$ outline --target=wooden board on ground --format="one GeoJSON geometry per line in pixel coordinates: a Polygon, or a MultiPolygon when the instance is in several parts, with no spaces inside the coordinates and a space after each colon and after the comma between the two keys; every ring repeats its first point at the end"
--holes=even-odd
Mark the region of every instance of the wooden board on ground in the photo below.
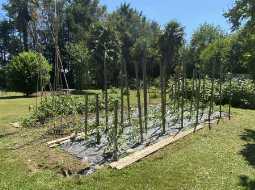
{"type": "MultiPolygon", "coordinates": [[[[114,168],[119,170],[124,168],[152,154],[168,145],[173,143],[181,139],[190,134],[195,133],[194,128],[192,128],[178,133],[174,136],[171,136],[164,139],[160,141],[159,142],[147,147],[140,151],[138,151],[128,156],[110,164],[110,167],[114,168]]],[[[202,124],[196,127],[196,131],[197,131],[207,126],[208,125],[202,124]]],[[[214,120],[210,122],[213,123],[217,121],[218,120],[214,120]]]]}
{"type": "Polygon", "coordinates": [[[56,147],[58,145],[63,143],[61,142],[64,142],[70,140],[72,138],[77,137],[81,137],[81,136],[85,134],[83,133],[78,133],[77,135],[73,134],[69,136],[62,138],[47,142],[47,145],[52,148],[56,147]]]}

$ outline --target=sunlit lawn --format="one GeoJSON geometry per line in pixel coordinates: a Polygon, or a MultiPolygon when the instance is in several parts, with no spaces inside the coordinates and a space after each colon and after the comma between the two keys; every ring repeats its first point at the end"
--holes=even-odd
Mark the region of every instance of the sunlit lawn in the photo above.
{"type": "MultiPolygon", "coordinates": [[[[54,167],[43,167],[52,165],[48,160],[60,159],[59,154],[64,154],[55,150],[48,150],[44,144],[33,143],[18,149],[13,149],[13,147],[19,147],[29,141],[43,133],[44,129],[14,129],[7,124],[16,121],[25,115],[28,111],[28,106],[35,103],[35,98],[13,97],[7,98],[6,96],[0,99],[0,189],[21,190],[50,189],[54,190],[61,189],[123,189],[186,189],[190,190],[195,189],[208,190],[233,189],[255,189],[255,111],[247,110],[234,109],[232,121],[225,120],[211,130],[205,129],[180,141],[129,167],[120,171],[116,171],[106,168],[88,177],[78,177],[76,176],[65,178],[56,172],[56,162],[54,167]]],[[[73,162],[71,158],[63,158],[69,162],[73,162]]]]}

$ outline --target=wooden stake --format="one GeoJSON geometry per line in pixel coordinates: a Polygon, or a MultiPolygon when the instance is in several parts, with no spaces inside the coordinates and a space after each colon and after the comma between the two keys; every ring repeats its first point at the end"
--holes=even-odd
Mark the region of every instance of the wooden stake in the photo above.
{"type": "Polygon", "coordinates": [[[106,57],[107,55],[105,51],[104,58],[104,96],[105,112],[105,123],[106,131],[108,131],[108,92],[107,87],[108,89],[107,84],[107,76],[106,61],[106,57]]]}
{"type": "Polygon", "coordinates": [[[120,115],[121,113],[120,122],[121,128],[125,127],[123,126],[124,124],[124,64],[122,59],[121,64],[121,70],[120,74],[121,88],[121,111],[120,115]]]}
{"type": "Polygon", "coordinates": [[[229,77],[229,110],[228,108],[229,121],[231,118],[231,109],[232,95],[231,89],[232,87],[232,77],[230,72],[229,77]]]}
{"type": "Polygon", "coordinates": [[[139,114],[138,118],[139,116],[139,120],[140,136],[140,141],[142,144],[143,140],[143,132],[142,117],[141,103],[140,88],[139,72],[139,70],[138,63],[135,64],[136,82],[137,98],[138,114],[139,114]]]}
{"type": "Polygon", "coordinates": [[[118,160],[118,144],[117,140],[118,132],[118,102],[117,99],[114,103],[114,127],[113,136],[114,140],[113,138],[114,147],[113,156],[113,160],[116,161],[118,160]]]}
{"type": "Polygon", "coordinates": [[[148,116],[148,109],[147,104],[148,106],[148,101],[147,97],[148,99],[147,86],[147,64],[145,60],[144,59],[144,54],[143,57],[143,63],[142,61],[143,65],[143,85],[144,101],[144,127],[147,134],[147,130],[148,116]]]}
{"type": "Polygon", "coordinates": [[[161,94],[161,112],[162,128],[162,132],[164,135],[166,130],[165,129],[166,121],[165,114],[166,116],[165,102],[166,104],[165,97],[166,97],[165,95],[166,89],[165,91],[166,85],[165,68],[165,61],[162,63],[161,61],[160,68],[160,78],[161,94]]]}
{"type": "Polygon", "coordinates": [[[208,117],[209,125],[209,129],[211,129],[211,115],[213,110],[214,96],[214,86],[215,78],[214,80],[215,70],[215,64],[213,64],[212,72],[211,85],[211,90],[210,101],[209,112],[208,117]]]}
{"type": "Polygon", "coordinates": [[[220,103],[219,101],[220,107],[219,105],[220,109],[219,107],[220,111],[220,120],[222,117],[222,65],[220,65],[220,71],[219,86],[219,95],[220,103]]]}
{"type": "Polygon", "coordinates": [[[85,109],[84,118],[85,132],[84,130],[85,134],[85,138],[87,138],[88,132],[88,96],[86,93],[85,98],[85,109]]]}
{"type": "Polygon", "coordinates": [[[192,83],[192,90],[190,104],[190,116],[189,120],[191,120],[193,115],[193,106],[194,92],[194,84],[195,70],[193,70],[192,83]]]}
{"type": "Polygon", "coordinates": [[[130,99],[130,94],[129,90],[128,77],[126,62],[125,62],[124,66],[125,80],[126,89],[127,97],[127,101],[128,115],[128,119],[130,125],[131,123],[131,114],[130,99]]]}
{"type": "Polygon", "coordinates": [[[196,119],[195,128],[198,124],[199,122],[199,115],[200,101],[200,93],[201,79],[199,73],[198,75],[198,83],[196,95],[196,119]]]}

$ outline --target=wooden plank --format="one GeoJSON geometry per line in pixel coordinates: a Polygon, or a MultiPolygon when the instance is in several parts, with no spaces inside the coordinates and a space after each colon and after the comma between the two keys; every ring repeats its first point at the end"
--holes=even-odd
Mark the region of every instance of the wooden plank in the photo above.
{"type": "MultiPolygon", "coordinates": [[[[162,140],[159,142],[147,147],[144,149],[140,151],[138,151],[128,156],[110,164],[110,167],[114,168],[119,170],[124,168],[146,157],[170,144],[171,144],[183,138],[188,135],[193,133],[207,126],[208,125],[202,124],[199,125],[195,128],[197,129],[192,128],[178,133],[174,136],[171,136],[162,140]]],[[[214,122],[216,121],[218,120],[214,120],[214,122]]]]}
{"type": "MultiPolygon", "coordinates": [[[[62,138],[47,142],[47,145],[50,146],[56,144],[58,144],[64,141],[70,140],[71,138],[75,137],[75,134],[72,134],[72,135],[62,138]]],[[[85,133],[78,133],[77,137],[79,137],[83,135],[85,133]]]]}

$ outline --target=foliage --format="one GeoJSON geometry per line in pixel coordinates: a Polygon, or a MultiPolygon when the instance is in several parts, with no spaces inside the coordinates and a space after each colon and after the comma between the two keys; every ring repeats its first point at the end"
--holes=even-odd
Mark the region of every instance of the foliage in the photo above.
{"type": "Polygon", "coordinates": [[[170,21],[166,26],[163,33],[161,35],[159,39],[159,44],[160,52],[162,57],[162,61],[165,62],[166,62],[167,66],[168,70],[173,69],[177,64],[174,58],[177,58],[179,51],[180,47],[184,44],[184,29],[182,25],[181,27],[181,24],[175,21],[170,21]]]}
{"type": "Polygon", "coordinates": [[[241,53],[239,55],[239,59],[243,59],[242,60],[246,65],[249,72],[253,77],[255,80],[255,69],[254,65],[255,59],[255,49],[254,45],[255,39],[255,13],[254,15],[255,4],[254,0],[236,0],[233,7],[228,10],[224,15],[229,21],[232,25],[232,30],[238,32],[240,45],[239,46],[240,49],[242,49],[241,53]]]}
{"type": "MultiPolygon", "coordinates": [[[[127,71],[129,76],[135,78],[135,70],[134,63],[135,61],[131,51],[134,47],[134,43],[135,44],[139,38],[143,38],[149,46],[151,52],[152,52],[149,56],[150,62],[152,67],[155,68],[155,65],[159,66],[157,58],[154,52],[158,49],[155,47],[155,43],[160,32],[160,27],[158,23],[149,21],[142,13],[135,9],[129,5],[131,4],[123,3],[118,9],[108,16],[108,20],[111,24],[118,32],[121,44],[121,53],[124,60],[127,66],[127,71]]],[[[154,70],[151,69],[152,75],[155,75],[153,72],[154,70]]],[[[156,72],[159,69],[155,69],[156,72]]],[[[156,75],[158,75],[160,73],[158,72],[156,75]]]]}
{"type": "Polygon", "coordinates": [[[78,42],[84,40],[87,36],[88,31],[89,33],[90,28],[94,23],[98,22],[100,18],[104,17],[106,13],[106,9],[105,7],[100,5],[98,0],[85,0],[87,1],[81,0],[71,0],[70,3],[66,5],[66,10],[65,8],[66,15],[65,19],[70,32],[71,42],[78,42]]]}
{"type": "Polygon", "coordinates": [[[8,86],[11,90],[13,90],[25,93],[27,95],[29,95],[38,90],[45,87],[49,82],[50,78],[49,71],[50,73],[51,68],[49,64],[45,58],[40,54],[35,52],[23,52],[13,58],[11,62],[7,65],[5,69],[6,71],[6,78],[8,86]]]}
{"type": "Polygon", "coordinates": [[[188,56],[189,56],[189,61],[187,65],[187,73],[189,77],[191,77],[193,72],[193,69],[198,68],[203,68],[203,62],[202,64],[200,58],[202,51],[203,51],[212,43],[216,41],[218,39],[223,37],[224,36],[224,32],[223,31],[219,26],[215,26],[211,24],[205,23],[198,27],[192,35],[191,43],[190,44],[188,56]]]}
{"type": "Polygon", "coordinates": [[[219,77],[220,72],[229,72],[231,71],[230,64],[230,51],[231,45],[230,47],[231,41],[231,39],[229,38],[219,38],[212,43],[208,45],[208,47],[203,50],[200,55],[200,59],[203,64],[202,63],[202,68],[200,68],[201,70],[205,72],[205,74],[209,74],[211,75],[213,70],[216,77],[219,77]]]}
{"type": "Polygon", "coordinates": [[[8,61],[19,52],[22,50],[22,45],[18,37],[14,35],[15,31],[14,21],[8,21],[2,20],[4,21],[0,21],[0,49],[1,53],[0,60],[0,66],[4,66],[7,65],[8,61]]]}
{"type": "Polygon", "coordinates": [[[254,0],[236,0],[233,7],[231,8],[224,14],[225,16],[229,21],[232,25],[232,29],[235,30],[239,29],[242,26],[244,26],[248,28],[254,28],[255,18],[254,12],[255,4],[254,0]]]}
{"type": "MultiPolygon", "coordinates": [[[[254,81],[247,79],[242,79],[237,77],[233,79],[231,83],[231,88],[230,86],[230,82],[228,81],[226,77],[222,82],[222,90],[221,99],[220,96],[220,92],[219,79],[216,79],[215,88],[215,95],[214,99],[216,104],[220,104],[221,101],[223,105],[224,104],[229,104],[230,98],[231,96],[231,104],[233,107],[251,109],[255,109],[255,86],[254,81]]],[[[211,81],[208,77],[206,80],[201,80],[201,95],[200,100],[203,102],[208,102],[210,97],[211,91],[211,81]],[[203,90],[203,86],[204,84],[204,89],[203,90]]],[[[186,87],[185,98],[189,100],[192,96],[192,80],[187,78],[186,83],[186,87]]],[[[168,84],[170,88],[174,83],[175,82],[171,80],[168,84]]],[[[194,98],[196,98],[195,95],[194,93],[194,98]]]]}
{"type": "MultiPolygon", "coordinates": [[[[64,117],[84,114],[86,105],[85,102],[85,97],[83,96],[60,95],[58,96],[52,96],[43,98],[43,99],[39,106],[33,110],[31,114],[23,120],[23,126],[29,127],[33,127],[39,125],[47,123],[51,119],[55,119],[61,117],[59,116],[64,116],[64,117]]],[[[90,95],[89,97],[88,108],[88,112],[91,113],[95,113],[96,109],[96,100],[94,95],[90,95]]],[[[109,96],[108,101],[108,108],[111,112],[114,108],[114,101],[116,100],[116,96],[109,96]]],[[[104,109],[104,101],[102,96],[100,96],[99,101],[99,109],[102,110],[104,109]]]]}
{"type": "Polygon", "coordinates": [[[6,81],[5,70],[1,68],[0,69],[0,89],[5,89],[6,87],[6,81]]]}
{"type": "Polygon", "coordinates": [[[89,65],[90,57],[89,51],[85,44],[86,43],[81,41],[80,43],[74,43],[68,44],[66,48],[68,53],[69,53],[70,59],[72,62],[71,68],[73,69],[71,71],[73,76],[73,81],[75,88],[79,90],[88,88],[89,87],[90,79],[89,65]]]}
{"type": "Polygon", "coordinates": [[[88,46],[90,50],[91,60],[90,64],[92,71],[93,75],[94,74],[93,78],[96,82],[97,87],[103,87],[104,81],[104,75],[102,74],[104,69],[104,64],[105,64],[107,72],[107,77],[108,83],[114,84],[118,81],[118,77],[120,69],[119,67],[120,49],[120,42],[118,38],[118,36],[116,32],[112,26],[108,24],[98,23],[97,23],[92,26],[90,33],[90,36],[88,40],[88,46]]]}

